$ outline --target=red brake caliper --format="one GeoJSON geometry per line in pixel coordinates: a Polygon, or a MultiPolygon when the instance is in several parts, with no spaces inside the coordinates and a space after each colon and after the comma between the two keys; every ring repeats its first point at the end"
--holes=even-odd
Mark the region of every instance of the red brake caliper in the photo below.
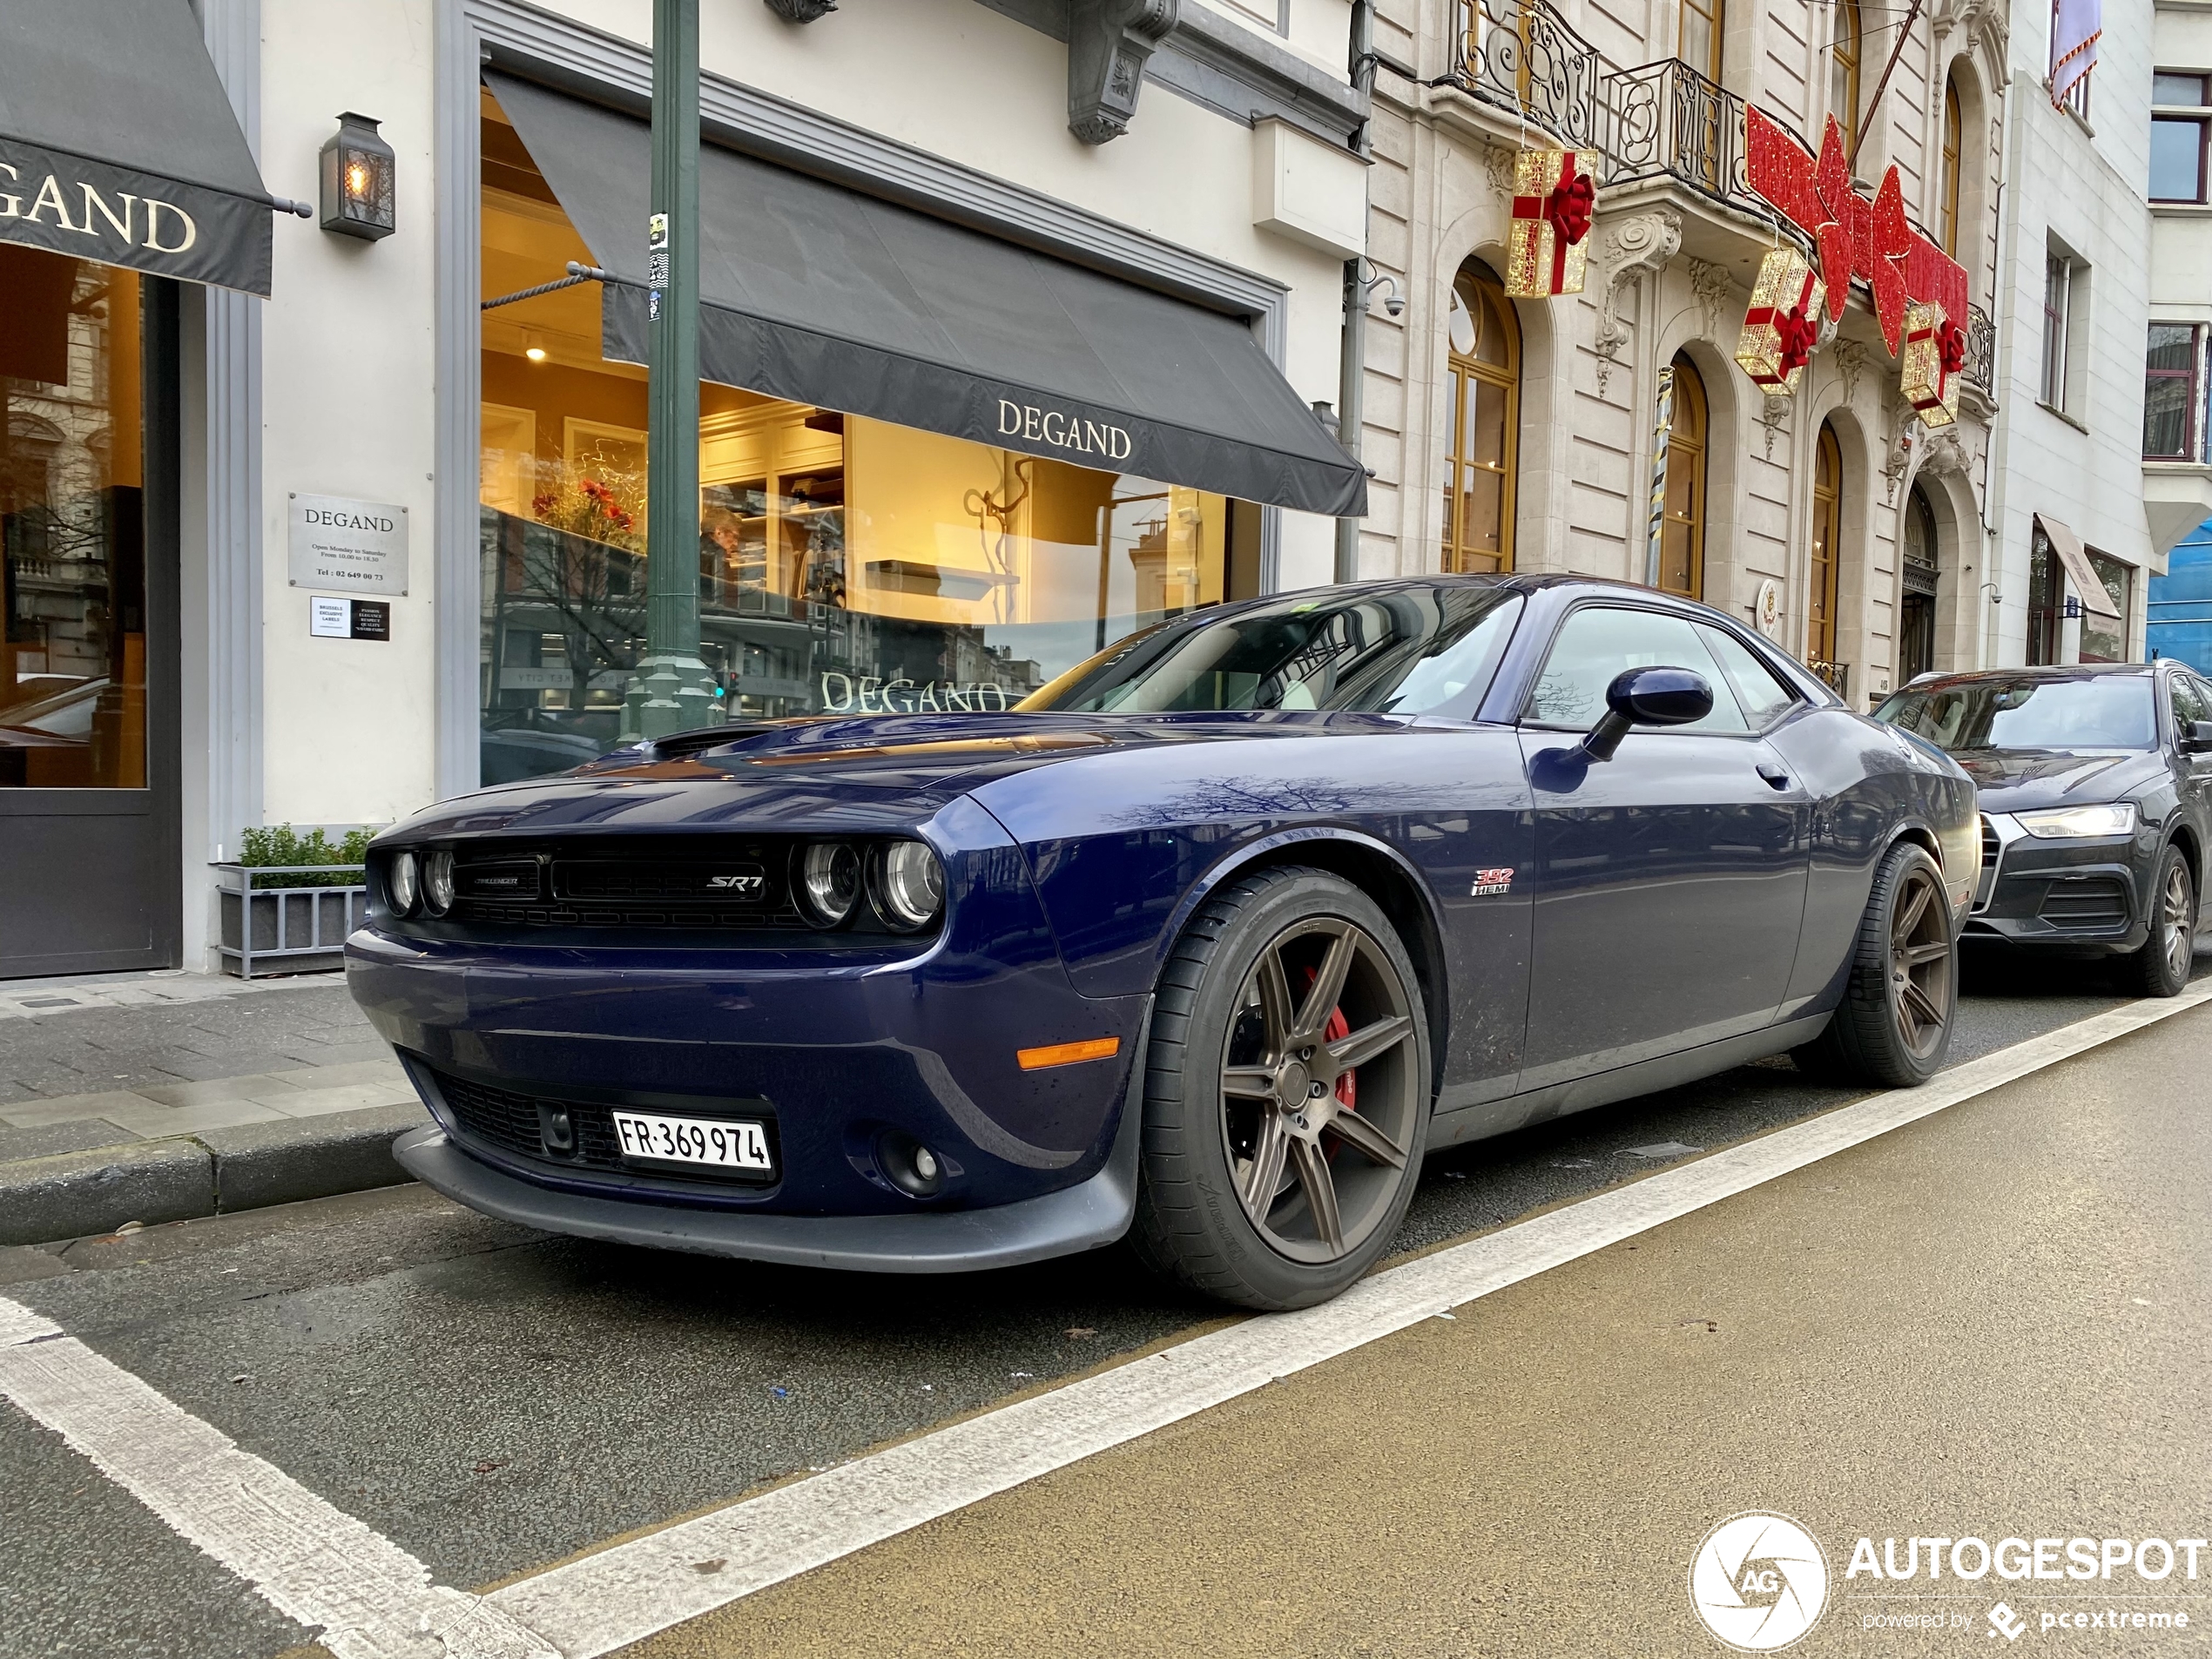
{"type": "MultiPolygon", "coordinates": [[[[1340,1006],[1332,1011],[1323,1032],[1324,1042],[1333,1044],[1347,1036],[1351,1028],[1340,1006]]],[[[1356,1073],[1348,1070],[1337,1084],[1336,1097],[1346,1110],[1356,1109],[1356,1073]]]]}

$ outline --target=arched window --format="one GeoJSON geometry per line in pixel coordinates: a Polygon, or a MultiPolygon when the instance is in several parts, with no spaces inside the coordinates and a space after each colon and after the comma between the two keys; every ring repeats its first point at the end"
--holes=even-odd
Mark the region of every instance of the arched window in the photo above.
{"type": "Polygon", "coordinates": [[[1701,598],[1706,510],[1706,459],[1709,419],[1706,392],[1696,369],[1686,356],[1677,355],[1673,361],[1673,400],[1666,458],[1666,497],[1662,531],[1659,587],[1664,591],[1694,598],[1701,598]]]}
{"type": "Polygon", "coordinates": [[[1904,543],[1900,573],[1901,596],[1898,631],[1898,684],[1902,685],[1935,668],[1937,597],[1939,581],[1938,530],[1933,512],[1919,483],[1910,490],[1903,529],[1904,543]]]}
{"type": "Polygon", "coordinates": [[[1842,127],[1847,153],[1855,151],[1855,138],[1859,118],[1862,40],[1858,0],[1835,0],[1831,54],[1830,110],[1842,127]]]}
{"type": "Polygon", "coordinates": [[[1837,647],[1837,624],[1841,527],[1842,463],[1840,448],[1831,426],[1824,422],[1817,442],[1809,587],[1809,613],[1806,650],[1809,661],[1819,665],[1833,666],[1837,647]]]}
{"type": "Polygon", "coordinates": [[[1955,258],[1958,253],[1960,168],[1963,143],[1962,107],[1954,75],[1946,78],[1944,103],[1942,153],[1938,212],[1940,246],[1946,253],[1955,258]]]}
{"type": "Polygon", "coordinates": [[[1472,260],[1462,266],[1453,286],[1449,320],[1449,387],[1446,425],[1446,496],[1441,567],[1446,572],[1485,573],[1512,570],[1518,410],[1520,334],[1514,311],[1496,278],[1472,260]]]}
{"type": "Polygon", "coordinates": [[[1722,79],[1725,0],[1682,0],[1678,24],[1677,57],[1717,84],[1722,79]]]}

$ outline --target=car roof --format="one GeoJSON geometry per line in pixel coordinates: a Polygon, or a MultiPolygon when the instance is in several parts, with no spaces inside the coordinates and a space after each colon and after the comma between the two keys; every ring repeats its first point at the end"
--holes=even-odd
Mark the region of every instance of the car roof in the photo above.
{"type": "Polygon", "coordinates": [[[2021,681],[2060,682],[2109,677],[2148,677],[2174,659],[2165,659],[2160,664],[2086,664],[2045,665],[1932,673],[1917,677],[1900,690],[1931,691],[1995,682],[2014,683],[2021,681]]]}

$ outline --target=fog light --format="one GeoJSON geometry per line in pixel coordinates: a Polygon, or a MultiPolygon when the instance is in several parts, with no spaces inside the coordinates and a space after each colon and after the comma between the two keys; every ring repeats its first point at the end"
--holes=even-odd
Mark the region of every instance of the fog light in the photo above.
{"type": "Polygon", "coordinates": [[[877,1150],[878,1163],[886,1177],[900,1190],[919,1199],[934,1197],[942,1188],[945,1172],[943,1162],[932,1150],[902,1133],[889,1130],[880,1138],[877,1150]]]}
{"type": "Polygon", "coordinates": [[[401,916],[409,915],[415,910],[418,895],[418,869],[415,855],[410,851],[401,851],[395,855],[388,867],[387,878],[388,896],[394,914],[401,916]]]}
{"type": "Polygon", "coordinates": [[[433,916],[443,916],[449,908],[454,900],[454,859],[451,852],[441,850],[428,853],[424,864],[422,884],[426,908],[433,916]]]}

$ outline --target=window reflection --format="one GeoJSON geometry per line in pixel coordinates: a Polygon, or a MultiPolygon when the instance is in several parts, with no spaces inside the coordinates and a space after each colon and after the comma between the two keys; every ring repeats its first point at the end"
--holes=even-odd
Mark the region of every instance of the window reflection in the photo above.
{"type": "Polygon", "coordinates": [[[0,313],[0,788],[144,788],[147,782],[140,287],[136,273],[22,246],[0,244],[0,291],[10,298],[0,313]]]}
{"type": "MultiPolygon", "coordinates": [[[[713,384],[700,387],[699,650],[726,719],[833,712],[1005,710],[1116,638],[1226,597],[1232,543],[1243,585],[1257,580],[1258,513],[1207,491],[1088,469],[713,384]]],[[[490,783],[564,769],[613,747],[623,728],[624,697],[647,636],[645,372],[602,357],[598,293],[583,284],[482,314],[482,777],[490,783]]],[[[482,284],[487,298],[523,290],[589,254],[489,92],[483,96],[482,284]]]]}

